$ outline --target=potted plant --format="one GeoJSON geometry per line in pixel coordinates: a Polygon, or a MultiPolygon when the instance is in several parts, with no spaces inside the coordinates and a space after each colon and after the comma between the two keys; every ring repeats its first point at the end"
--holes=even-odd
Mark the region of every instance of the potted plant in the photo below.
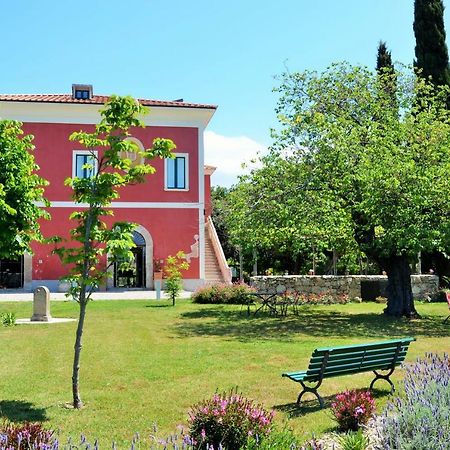
{"type": "Polygon", "coordinates": [[[153,261],[153,276],[154,280],[162,280],[163,276],[163,274],[161,260],[155,259],[153,261]]]}

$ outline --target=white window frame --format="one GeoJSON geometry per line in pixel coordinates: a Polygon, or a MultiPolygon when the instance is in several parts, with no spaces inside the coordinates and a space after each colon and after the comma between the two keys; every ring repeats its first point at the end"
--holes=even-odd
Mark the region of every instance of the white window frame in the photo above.
{"type": "Polygon", "coordinates": [[[168,185],[168,164],[169,158],[164,159],[164,190],[167,191],[171,192],[175,191],[189,191],[189,154],[187,153],[174,153],[172,154],[176,157],[183,157],[185,160],[185,188],[182,189],[178,188],[169,188],[168,185]]]}
{"type": "Polygon", "coordinates": [[[76,165],[77,155],[87,155],[92,156],[95,158],[94,162],[94,166],[93,170],[95,174],[96,173],[98,168],[98,152],[96,151],[84,150],[75,150],[73,151],[72,164],[72,178],[76,178],[76,165]]]}

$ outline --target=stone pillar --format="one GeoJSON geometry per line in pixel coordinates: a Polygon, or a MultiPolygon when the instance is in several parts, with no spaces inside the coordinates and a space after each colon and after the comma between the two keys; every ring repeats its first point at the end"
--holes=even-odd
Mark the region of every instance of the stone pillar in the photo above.
{"type": "Polygon", "coordinates": [[[48,288],[44,286],[40,286],[35,289],[34,293],[33,308],[33,316],[31,317],[31,321],[36,321],[47,322],[51,319],[50,310],[50,293],[48,288]]]}

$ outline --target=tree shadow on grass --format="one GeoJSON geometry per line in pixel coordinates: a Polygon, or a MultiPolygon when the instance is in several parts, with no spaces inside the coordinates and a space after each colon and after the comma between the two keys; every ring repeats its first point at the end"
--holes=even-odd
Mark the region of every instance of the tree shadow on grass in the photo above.
{"type": "Polygon", "coordinates": [[[423,316],[420,320],[396,319],[375,313],[348,313],[344,311],[328,310],[324,307],[304,307],[298,315],[288,315],[284,317],[269,315],[267,312],[247,315],[246,310],[221,306],[215,306],[181,314],[181,321],[173,328],[179,337],[204,336],[221,336],[245,342],[256,340],[272,340],[288,342],[294,341],[298,334],[323,337],[344,338],[385,339],[408,336],[421,337],[449,337],[449,330],[447,324],[443,324],[441,316],[423,316]]]}
{"type": "Polygon", "coordinates": [[[166,308],[170,307],[173,308],[173,305],[171,304],[148,304],[150,305],[145,305],[146,308],[166,308]]]}
{"type": "MultiPolygon", "coordinates": [[[[296,418],[319,411],[329,409],[336,396],[337,393],[335,394],[322,397],[324,402],[324,408],[322,409],[317,399],[316,398],[303,400],[303,398],[300,406],[295,402],[273,406],[273,410],[285,413],[289,419],[296,418]]],[[[373,389],[371,392],[373,398],[377,399],[391,395],[390,390],[373,389]]]]}
{"type": "Polygon", "coordinates": [[[38,421],[40,422],[48,420],[45,408],[39,408],[35,407],[32,403],[24,401],[10,400],[2,400],[0,403],[0,417],[4,417],[13,422],[32,421],[30,422],[38,421]]]}

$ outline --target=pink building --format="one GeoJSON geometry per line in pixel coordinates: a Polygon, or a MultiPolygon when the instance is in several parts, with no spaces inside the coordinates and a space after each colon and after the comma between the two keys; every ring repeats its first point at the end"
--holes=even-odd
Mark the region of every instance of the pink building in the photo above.
{"type": "MultiPolygon", "coordinates": [[[[163,260],[169,255],[184,251],[191,266],[184,276],[185,288],[191,290],[207,282],[216,281],[230,281],[231,277],[211,221],[210,177],[215,168],[204,165],[203,133],[216,109],[213,105],[187,103],[180,101],[139,100],[142,104],[150,107],[150,113],[144,117],[145,128],[132,129],[132,139],[142,148],[150,147],[155,137],[170,138],[176,143],[175,159],[151,161],[157,171],[142,184],[124,188],[119,199],[113,203],[114,216],[110,221],[125,220],[138,224],[134,237],[135,271],[125,272],[113,268],[106,288],[153,288],[153,274],[154,262],[163,260]]],[[[51,221],[42,221],[42,232],[46,238],[55,235],[69,237],[69,229],[73,227],[69,220],[70,212],[80,208],[71,200],[71,191],[63,182],[69,176],[90,176],[83,167],[90,154],[68,139],[72,132],[81,130],[90,131],[100,119],[99,111],[109,97],[93,95],[91,85],[73,85],[72,94],[26,95],[0,95],[0,117],[22,121],[25,134],[34,134],[35,158],[40,168],[40,175],[50,181],[45,194],[51,203],[51,221]]],[[[0,261],[0,286],[12,288],[34,289],[37,285],[45,285],[52,290],[61,290],[59,278],[66,273],[57,256],[51,254],[51,246],[35,243],[33,247],[33,255],[26,255],[19,261],[0,261]]]]}

